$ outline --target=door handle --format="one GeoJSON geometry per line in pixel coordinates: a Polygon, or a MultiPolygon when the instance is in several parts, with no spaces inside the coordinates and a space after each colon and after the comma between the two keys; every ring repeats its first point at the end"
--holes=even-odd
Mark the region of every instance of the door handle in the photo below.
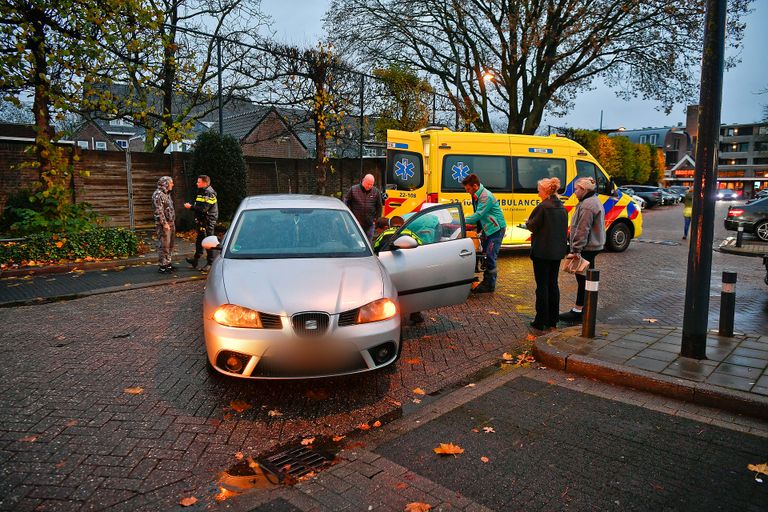
{"type": "Polygon", "coordinates": [[[460,256],[463,257],[467,257],[472,255],[473,254],[471,251],[467,250],[463,250],[460,252],[460,256]]]}

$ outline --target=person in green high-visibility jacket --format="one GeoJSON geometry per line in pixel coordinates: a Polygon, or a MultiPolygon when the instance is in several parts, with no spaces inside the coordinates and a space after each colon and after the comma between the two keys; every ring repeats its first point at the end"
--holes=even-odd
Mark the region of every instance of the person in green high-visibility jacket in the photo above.
{"type": "MultiPolygon", "coordinates": [[[[187,203],[183,204],[185,208],[194,210],[195,222],[197,234],[195,244],[195,253],[193,257],[185,259],[193,268],[197,268],[199,261],[203,253],[202,240],[209,236],[214,235],[215,226],[218,218],[218,211],[217,196],[215,191],[212,187],[210,177],[206,175],[200,175],[197,179],[197,195],[194,204],[187,203]]],[[[208,250],[206,265],[200,269],[204,274],[208,272],[213,261],[213,256],[212,251],[208,250]]]]}
{"type": "Polygon", "coordinates": [[[506,222],[498,201],[489,190],[484,187],[475,174],[470,174],[461,181],[465,191],[471,195],[474,213],[465,219],[466,225],[477,224],[483,251],[486,257],[486,269],[481,283],[472,291],[476,293],[495,292],[497,277],[497,268],[496,261],[506,229],[506,222]]]}

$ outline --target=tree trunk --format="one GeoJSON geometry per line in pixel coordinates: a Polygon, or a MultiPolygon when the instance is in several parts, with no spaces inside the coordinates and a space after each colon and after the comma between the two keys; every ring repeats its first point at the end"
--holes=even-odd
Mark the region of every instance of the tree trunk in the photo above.
{"type": "Polygon", "coordinates": [[[52,146],[51,142],[54,136],[53,128],[51,124],[50,105],[50,85],[48,79],[48,72],[44,26],[39,23],[33,23],[33,31],[28,40],[33,60],[34,72],[33,76],[34,96],[33,106],[36,135],[36,144],[35,151],[41,177],[48,176],[53,169],[51,150],[52,146]]]}

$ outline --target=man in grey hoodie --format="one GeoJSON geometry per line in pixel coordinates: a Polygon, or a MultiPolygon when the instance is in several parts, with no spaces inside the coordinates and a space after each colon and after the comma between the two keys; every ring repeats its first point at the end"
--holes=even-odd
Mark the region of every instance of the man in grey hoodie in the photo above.
{"type": "MultiPolygon", "coordinates": [[[[596,185],[594,178],[587,177],[577,179],[573,190],[579,201],[571,221],[569,238],[570,250],[570,258],[582,258],[588,261],[590,270],[594,268],[596,255],[603,250],[606,238],[605,229],[605,213],[601,202],[595,191],[596,185]]],[[[578,288],[576,301],[574,306],[571,310],[559,315],[559,320],[575,323],[581,322],[585,295],[585,288],[586,276],[576,273],[576,277],[578,288]]]]}

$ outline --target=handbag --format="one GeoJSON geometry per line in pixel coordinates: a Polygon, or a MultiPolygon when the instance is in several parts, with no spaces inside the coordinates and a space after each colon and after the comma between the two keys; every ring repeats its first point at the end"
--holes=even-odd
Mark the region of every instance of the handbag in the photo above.
{"type": "Polygon", "coordinates": [[[565,272],[573,274],[581,274],[583,275],[590,264],[588,260],[585,259],[578,255],[568,254],[566,258],[562,260],[560,269],[565,272]]]}

